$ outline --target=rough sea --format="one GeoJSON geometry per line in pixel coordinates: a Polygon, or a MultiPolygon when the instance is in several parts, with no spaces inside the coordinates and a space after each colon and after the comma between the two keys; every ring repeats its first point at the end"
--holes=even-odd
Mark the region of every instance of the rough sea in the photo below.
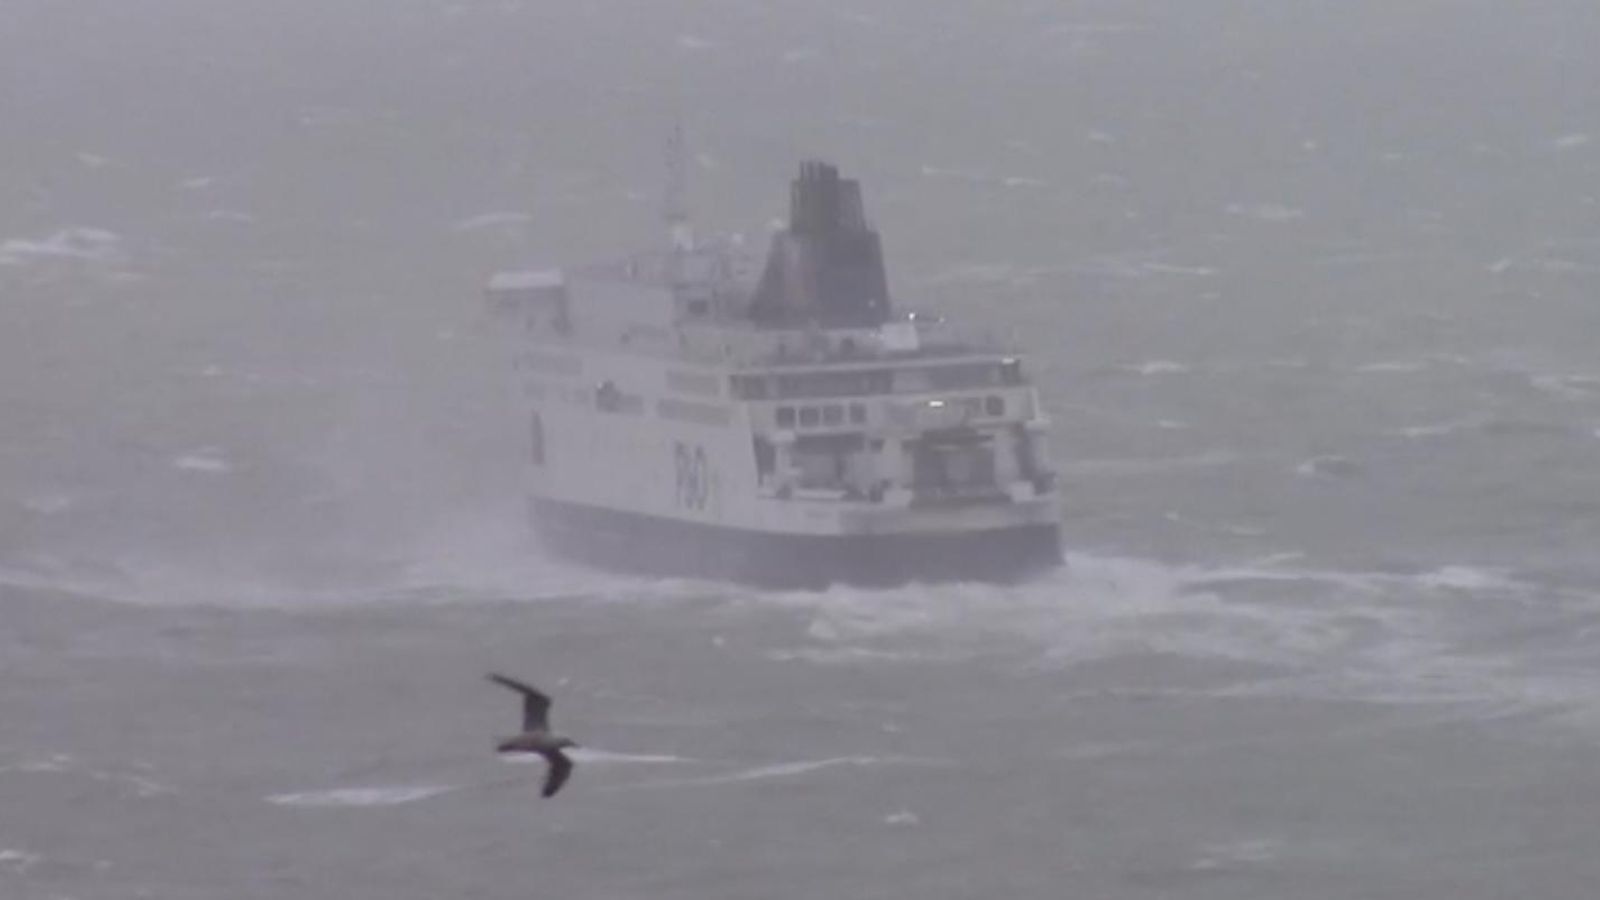
{"type": "Polygon", "coordinates": [[[591,898],[1589,899],[1600,893],[1600,152],[1600,8],[1587,0],[1516,3],[1265,0],[476,2],[428,0],[7,0],[0,48],[0,900],[591,898]],[[480,286],[493,269],[578,261],[658,241],[665,135],[676,119],[688,137],[691,209],[702,228],[764,236],[800,158],[825,156],[862,179],[898,303],[981,324],[1027,349],[1053,421],[1067,565],[1024,586],[953,584],[795,594],[601,574],[542,557],[518,520],[516,425],[480,286]],[[537,798],[543,767],[498,761],[492,742],[518,723],[515,699],[482,679],[496,668],[549,688],[555,726],[583,743],[574,780],[556,799],[537,798]]]}

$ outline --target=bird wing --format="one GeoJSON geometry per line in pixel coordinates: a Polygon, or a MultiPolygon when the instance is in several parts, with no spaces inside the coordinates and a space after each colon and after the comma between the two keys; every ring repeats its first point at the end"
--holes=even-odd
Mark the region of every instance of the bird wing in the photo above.
{"type": "Polygon", "coordinates": [[[574,766],[570,758],[559,750],[551,750],[544,754],[549,766],[547,776],[542,791],[542,796],[547,798],[553,796],[569,778],[574,766]]]}
{"type": "Polygon", "coordinates": [[[524,698],[524,731],[542,730],[548,728],[548,712],[551,702],[549,697],[530,685],[497,673],[490,673],[489,680],[522,694],[524,698]]]}

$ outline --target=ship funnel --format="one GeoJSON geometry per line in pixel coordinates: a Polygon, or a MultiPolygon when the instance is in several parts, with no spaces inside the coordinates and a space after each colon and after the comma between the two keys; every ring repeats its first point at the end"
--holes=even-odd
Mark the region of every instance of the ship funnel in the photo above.
{"type": "Polygon", "coordinates": [[[859,182],[839,177],[838,169],[829,163],[810,161],[803,163],[791,186],[790,215],[787,228],[775,235],[765,269],[752,302],[752,318],[763,324],[784,326],[807,324],[870,327],[882,324],[889,318],[888,286],[879,235],[866,222],[859,182]]]}

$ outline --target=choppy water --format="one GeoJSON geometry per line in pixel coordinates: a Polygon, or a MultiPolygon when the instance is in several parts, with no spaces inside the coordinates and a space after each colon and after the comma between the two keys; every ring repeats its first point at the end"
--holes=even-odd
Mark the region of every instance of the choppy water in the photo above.
{"type": "Polygon", "coordinates": [[[0,424],[0,898],[631,897],[1588,898],[1600,874],[1590,844],[1600,822],[1600,382],[1595,121],[1587,97],[1599,24],[1587,5],[1187,4],[741,4],[266,4],[18,2],[0,36],[0,424]],[[799,154],[824,152],[863,177],[900,300],[992,324],[1030,349],[1057,427],[1069,566],[1033,584],[782,594],[600,575],[542,558],[516,521],[514,443],[475,288],[496,265],[575,258],[652,237],[661,132],[676,107],[690,132],[699,218],[759,235],[799,154]],[[515,724],[515,703],[480,677],[497,667],[551,687],[557,723],[585,744],[572,785],[551,802],[536,798],[541,769],[493,759],[492,738],[515,724]]]}

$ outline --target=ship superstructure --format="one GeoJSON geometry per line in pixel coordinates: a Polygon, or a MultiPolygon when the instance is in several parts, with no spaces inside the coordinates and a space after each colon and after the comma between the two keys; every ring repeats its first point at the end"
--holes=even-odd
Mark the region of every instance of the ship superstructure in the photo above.
{"type": "Polygon", "coordinates": [[[890,300],[881,242],[865,217],[859,184],[825,163],[805,163],[792,185],[788,225],[775,233],[764,264],[730,240],[696,245],[680,225],[670,248],[572,269],[500,273],[488,285],[489,302],[510,323],[520,412],[526,423],[526,484],[530,521],[543,542],[560,553],[612,568],[811,588],[835,582],[883,584],[923,579],[1013,579],[1059,563],[1058,496],[1047,458],[1047,421],[1021,358],[1000,348],[963,338],[942,319],[896,312],[890,300]]]}

